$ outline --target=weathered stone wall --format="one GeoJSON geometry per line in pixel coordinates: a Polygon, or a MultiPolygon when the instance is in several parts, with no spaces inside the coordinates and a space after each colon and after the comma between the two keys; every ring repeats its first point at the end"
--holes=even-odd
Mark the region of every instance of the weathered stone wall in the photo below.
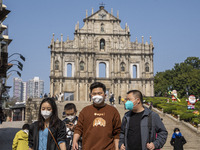
{"type": "Polygon", "coordinates": [[[38,115],[40,104],[42,100],[43,99],[37,98],[39,99],[33,99],[29,98],[26,103],[25,119],[25,122],[29,123],[29,124],[37,120],[38,119],[38,115]]]}
{"type": "Polygon", "coordinates": [[[61,34],[61,41],[52,39],[50,47],[51,49],[51,59],[50,82],[50,91],[51,95],[57,95],[60,93],[74,93],[74,101],[84,101],[89,100],[89,86],[96,81],[102,82],[107,85],[108,93],[114,93],[116,99],[120,96],[124,97],[127,91],[134,89],[139,89],[145,96],[154,96],[153,66],[153,51],[154,47],[150,36],[150,42],[144,42],[144,38],[142,36],[142,43],[138,42],[137,37],[135,42],[130,42],[130,30],[127,24],[123,30],[120,24],[121,21],[118,16],[116,18],[113,14],[109,13],[101,6],[99,10],[84,19],[84,24],[82,28],[79,28],[79,22],[75,25],[74,40],[69,40],[63,41],[63,37],[61,34]],[[100,65],[102,62],[105,66],[105,70],[101,70],[100,65]],[[134,76],[134,71],[133,66],[137,67],[136,76],[134,76]],[[106,75],[104,77],[100,76],[103,71],[106,75]],[[71,66],[71,71],[68,70],[71,66]]]}

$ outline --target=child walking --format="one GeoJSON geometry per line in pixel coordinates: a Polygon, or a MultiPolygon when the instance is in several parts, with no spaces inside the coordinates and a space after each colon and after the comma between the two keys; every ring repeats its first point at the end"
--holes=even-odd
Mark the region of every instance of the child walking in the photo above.
{"type": "Polygon", "coordinates": [[[170,143],[174,148],[174,150],[183,150],[183,146],[186,142],[185,138],[183,137],[181,133],[179,128],[176,128],[175,127],[174,132],[171,139],[170,143]]]}
{"type": "MultiPolygon", "coordinates": [[[[74,130],[78,120],[78,117],[76,116],[77,110],[75,104],[71,103],[69,103],[65,105],[64,109],[64,113],[66,117],[63,121],[65,122],[66,126],[66,130],[67,134],[66,139],[67,150],[71,150],[72,148],[72,143],[74,132],[74,130]]],[[[81,138],[79,141],[79,150],[81,150],[81,138]]]]}

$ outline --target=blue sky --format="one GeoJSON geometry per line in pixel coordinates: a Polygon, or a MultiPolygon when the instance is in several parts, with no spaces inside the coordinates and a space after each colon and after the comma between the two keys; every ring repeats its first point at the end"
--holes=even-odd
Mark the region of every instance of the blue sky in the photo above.
{"type": "MultiPolygon", "coordinates": [[[[173,68],[174,64],[183,62],[187,57],[191,56],[200,57],[200,50],[199,46],[200,38],[200,8],[199,10],[200,0],[122,0],[75,0],[71,1],[67,0],[36,0],[32,1],[26,0],[3,0],[3,2],[11,12],[3,23],[9,26],[9,37],[13,40],[9,46],[8,50],[9,54],[16,53],[14,52],[20,53],[26,57],[26,61],[22,72],[22,77],[23,81],[27,81],[35,76],[39,76],[45,83],[45,92],[49,94],[49,89],[50,81],[49,77],[50,73],[50,49],[48,49],[53,33],[55,33],[55,39],[60,39],[61,32],[65,41],[68,35],[70,40],[73,40],[75,25],[79,20],[80,27],[82,27],[86,9],[88,10],[88,15],[90,15],[93,7],[94,12],[98,11],[100,3],[105,3],[105,9],[110,13],[113,7],[113,14],[117,17],[117,9],[119,12],[119,17],[121,20],[121,27],[124,28],[126,23],[128,24],[131,34],[131,41],[134,42],[137,36],[139,42],[142,42],[142,36],[144,36],[144,42],[149,41],[149,37],[152,36],[152,40],[154,44],[154,74],[173,68]]],[[[17,77],[17,73],[13,73],[9,78],[7,84],[13,86],[13,77],[17,77]]],[[[16,56],[10,59],[16,59],[21,60],[16,56]]],[[[12,95],[12,90],[9,94],[12,95]]]]}

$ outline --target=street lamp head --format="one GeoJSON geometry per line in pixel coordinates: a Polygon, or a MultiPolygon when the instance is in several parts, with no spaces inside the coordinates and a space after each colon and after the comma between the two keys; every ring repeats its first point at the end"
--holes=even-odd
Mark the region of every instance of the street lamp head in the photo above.
{"type": "Polygon", "coordinates": [[[20,66],[17,67],[22,71],[24,69],[20,66]]]}
{"type": "Polygon", "coordinates": [[[17,71],[17,73],[21,78],[21,73],[17,71]]]}
{"type": "Polygon", "coordinates": [[[20,54],[20,58],[24,61],[25,61],[25,57],[24,56],[20,54]]]}
{"type": "Polygon", "coordinates": [[[18,65],[22,68],[23,68],[23,64],[22,63],[18,61],[18,65]]]}

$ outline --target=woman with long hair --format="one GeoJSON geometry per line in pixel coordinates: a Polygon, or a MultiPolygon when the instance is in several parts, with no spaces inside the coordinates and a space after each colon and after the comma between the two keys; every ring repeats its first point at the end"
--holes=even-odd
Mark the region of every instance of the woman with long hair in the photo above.
{"type": "Polygon", "coordinates": [[[57,105],[56,105],[55,101],[51,98],[47,98],[43,99],[40,105],[38,119],[39,120],[35,122],[30,126],[29,135],[29,150],[55,150],[59,149],[62,150],[66,150],[66,143],[65,145],[66,137],[66,128],[65,123],[61,121],[58,117],[57,105]]]}

